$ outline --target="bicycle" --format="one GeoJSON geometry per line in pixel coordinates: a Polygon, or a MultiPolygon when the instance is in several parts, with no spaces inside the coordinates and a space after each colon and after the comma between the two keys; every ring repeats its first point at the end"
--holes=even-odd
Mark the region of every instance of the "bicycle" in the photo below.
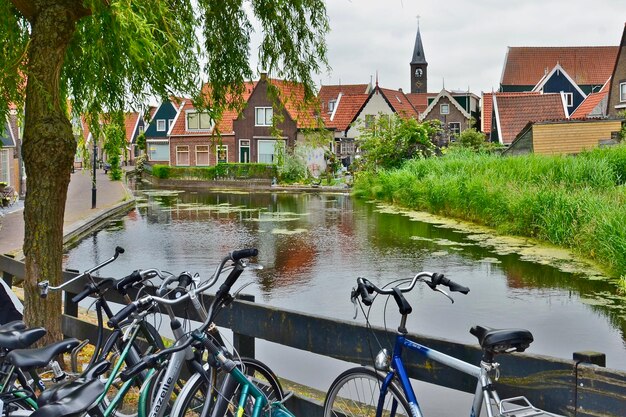
{"type": "Polygon", "coordinates": [[[414,276],[408,285],[381,289],[366,279],[357,278],[357,287],[352,290],[351,299],[356,308],[357,302],[371,306],[377,294],[392,296],[398,307],[401,317],[392,354],[386,349],[381,349],[374,359],[374,367],[358,367],[347,370],[335,379],[328,390],[324,405],[324,416],[401,416],[424,417],[421,410],[402,359],[402,352],[406,349],[416,352],[425,358],[445,365],[476,378],[477,382],[475,393],[470,413],[470,417],[479,417],[484,404],[488,417],[503,417],[558,416],[535,407],[524,397],[517,397],[501,400],[492,382],[492,378],[497,381],[499,374],[499,364],[493,360],[496,355],[525,351],[534,339],[529,330],[519,329],[496,329],[480,326],[473,327],[470,331],[478,340],[483,353],[479,367],[407,339],[406,319],[413,310],[403,294],[412,290],[418,281],[424,283],[434,291],[440,292],[453,302],[452,297],[438,286],[445,286],[452,292],[468,293],[470,289],[448,279],[439,273],[421,272],[414,276]]]}
{"type": "MultiPolygon", "coordinates": [[[[120,373],[120,379],[127,384],[132,383],[134,377],[145,370],[150,369],[146,382],[141,390],[143,394],[139,403],[139,416],[163,417],[167,408],[167,401],[171,398],[175,382],[179,379],[182,365],[186,358],[191,358],[194,374],[187,382],[184,389],[178,395],[170,413],[171,416],[190,416],[201,410],[205,416],[221,398],[221,394],[217,388],[219,379],[214,365],[220,361],[210,361],[211,366],[199,364],[204,352],[198,348],[207,346],[205,339],[199,339],[197,335],[201,334],[208,340],[209,346],[214,347],[221,352],[225,351],[224,344],[213,321],[220,309],[232,302],[232,297],[229,293],[230,288],[248,265],[242,259],[257,255],[257,250],[234,251],[222,259],[211,279],[197,288],[193,288],[173,299],[148,295],[133,302],[116,314],[109,322],[115,323],[124,320],[133,312],[149,308],[156,303],[166,306],[170,317],[175,317],[170,306],[190,300],[203,322],[200,328],[190,334],[181,334],[174,346],[144,357],[137,365],[120,373]],[[233,261],[234,265],[225,282],[218,291],[207,314],[196,296],[215,284],[228,261],[233,261]],[[151,392],[150,384],[154,384],[159,381],[156,393],[151,394],[156,400],[149,410],[144,406],[146,393],[151,392]],[[163,368],[158,377],[155,376],[159,367],[163,368]],[[195,352],[190,348],[193,344],[196,348],[195,352]],[[202,340],[203,345],[197,345],[202,340]]],[[[264,398],[268,397],[279,401],[283,399],[282,387],[271,370],[258,361],[240,357],[237,361],[229,359],[229,363],[235,363],[237,369],[234,373],[243,373],[239,368],[244,369],[248,374],[252,373],[267,384],[254,393],[261,392],[264,398]]],[[[162,285],[166,285],[176,279],[167,278],[162,285]]],[[[156,293],[163,294],[163,286],[156,293]]],[[[174,326],[180,328],[180,322],[174,326]]]]}

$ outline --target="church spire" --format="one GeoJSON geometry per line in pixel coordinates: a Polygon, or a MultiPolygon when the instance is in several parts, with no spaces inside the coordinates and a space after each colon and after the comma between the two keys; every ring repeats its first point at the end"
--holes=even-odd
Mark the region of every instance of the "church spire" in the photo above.
{"type": "Polygon", "coordinates": [[[418,25],[413,54],[411,64],[425,64],[427,63],[424,52],[419,25],[419,16],[418,19],[418,25]]]}

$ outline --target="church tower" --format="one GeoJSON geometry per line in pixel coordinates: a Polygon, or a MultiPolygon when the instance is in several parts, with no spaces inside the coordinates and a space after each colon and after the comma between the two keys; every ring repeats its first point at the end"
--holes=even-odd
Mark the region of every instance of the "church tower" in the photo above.
{"type": "Polygon", "coordinates": [[[423,46],[418,21],[418,26],[414,49],[411,64],[410,62],[411,76],[411,93],[427,93],[427,68],[428,64],[425,58],[424,50],[423,46]]]}

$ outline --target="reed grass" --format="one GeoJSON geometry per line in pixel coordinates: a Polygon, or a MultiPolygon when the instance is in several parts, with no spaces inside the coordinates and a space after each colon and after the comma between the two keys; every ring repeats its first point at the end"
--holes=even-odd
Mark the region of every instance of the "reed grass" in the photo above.
{"type": "Polygon", "coordinates": [[[610,274],[618,277],[626,273],[626,145],[610,148],[598,149],[573,156],[547,156],[535,155],[508,157],[457,150],[442,157],[407,161],[402,168],[374,173],[365,172],[358,175],[354,185],[356,195],[385,201],[409,208],[462,219],[493,227],[500,233],[530,237],[571,249],[578,254],[595,261],[610,274]]]}

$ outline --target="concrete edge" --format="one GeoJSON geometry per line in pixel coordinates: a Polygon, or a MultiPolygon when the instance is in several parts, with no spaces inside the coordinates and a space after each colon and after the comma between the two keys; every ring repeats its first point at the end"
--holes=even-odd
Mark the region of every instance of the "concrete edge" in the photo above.
{"type": "Polygon", "coordinates": [[[69,230],[64,231],[63,243],[64,249],[66,249],[79,241],[94,230],[100,227],[103,223],[111,218],[121,214],[129,212],[135,206],[135,198],[131,196],[131,198],[118,203],[113,206],[95,214],[79,222],[75,223],[68,227],[69,230]]]}

